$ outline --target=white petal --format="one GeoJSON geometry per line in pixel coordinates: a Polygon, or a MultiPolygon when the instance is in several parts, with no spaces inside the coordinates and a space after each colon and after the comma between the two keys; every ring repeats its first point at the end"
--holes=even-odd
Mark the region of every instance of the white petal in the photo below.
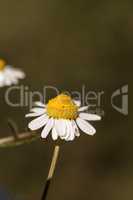
{"type": "Polygon", "coordinates": [[[11,72],[9,73],[13,73],[15,77],[21,79],[25,78],[25,73],[20,69],[15,68],[8,65],[7,64],[6,71],[10,72],[9,71],[11,72]]]}
{"type": "Polygon", "coordinates": [[[64,136],[65,134],[65,126],[66,128],[65,123],[63,119],[58,119],[60,120],[55,120],[55,127],[57,132],[60,137],[64,136]]]}
{"type": "MultiPolygon", "coordinates": [[[[65,139],[65,140],[70,136],[70,132],[68,131],[67,130],[67,126],[68,120],[63,120],[64,122],[64,129],[62,133],[63,134],[60,134],[61,139],[65,139]]],[[[70,121],[70,120],[69,119],[69,121],[70,121]]]]}
{"type": "Polygon", "coordinates": [[[1,71],[0,73],[0,87],[3,87],[4,85],[4,75],[1,71]]]}
{"type": "Polygon", "coordinates": [[[42,138],[46,138],[53,127],[54,126],[54,122],[53,118],[50,118],[47,123],[42,132],[41,135],[42,138]]]}
{"type": "Polygon", "coordinates": [[[80,118],[77,118],[76,121],[80,129],[87,134],[92,135],[94,135],[96,131],[94,127],[91,125],[90,124],[90,123],[80,118]]]}
{"type": "Polygon", "coordinates": [[[62,119],[60,122],[61,132],[60,133],[60,137],[65,137],[66,133],[66,125],[65,120],[62,119]]]}
{"type": "Polygon", "coordinates": [[[10,75],[10,79],[11,79],[13,84],[18,84],[19,81],[18,80],[14,75],[10,75]]]}
{"type": "Polygon", "coordinates": [[[78,110],[79,112],[84,111],[88,109],[88,106],[82,106],[84,107],[80,107],[78,110]]]}
{"type": "Polygon", "coordinates": [[[69,123],[71,135],[70,136],[70,140],[73,141],[75,137],[75,134],[74,129],[72,125],[72,121],[70,121],[70,125],[69,123]]]}
{"type": "Polygon", "coordinates": [[[0,87],[3,87],[4,86],[4,82],[2,81],[0,81],[0,87]]]}
{"type": "Polygon", "coordinates": [[[35,113],[42,114],[46,112],[46,109],[42,108],[32,108],[30,111],[35,113]]]}
{"type": "Polygon", "coordinates": [[[20,70],[18,70],[15,72],[15,76],[20,79],[24,79],[26,76],[24,72],[20,70]]]}
{"type": "Polygon", "coordinates": [[[79,108],[81,105],[81,101],[79,100],[73,100],[73,101],[79,108]]]}
{"type": "Polygon", "coordinates": [[[79,129],[75,121],[73,119],[72,123],[73,129],[74,127],[75,136],[79,137],[80,135],[79,129]]]}
{"type": "Polygon", "coordinates": [[[71,132],[69,124],[70,120],[66,120],[65,123],[66,125],[64,138],[63,136],[62,139],[67,140],[65,141],[69,141],[71,134],[71,132]]]}
{"type": "Polygon", "coordinates": [[[42,115],[43,114],[37,113],[29,113],[25,115],[26,118],[30,117],[34,117],[42,115]]]}
{"type": "Polygon", "coordinates": [[[7,77],[7,79],[10,79],[12,83],[13,84],[17,84],[18,82],[18,78],[16,77],[15,76],[13,72],[14,71],[12,71],[7,68],[4,73],[5,73],[5,77],[7,77]]]}
{"type": "Polygon", "coordinates": [[[101,120],[101,116],[94,114],[85,113],[81,113],[80,112],[79,117],[85,120],[92,121],[94,121],[101,120]]]}
{"type": "Polygon", "coordinates": [[[3,72],[0,72],[0,82],[2,80],[3,81],[4,80],[4,76],[3,72]]]}
{"type": "Polygon", "coordinates": [[[13,73],[12,69],[11,69],[8,67],[6,67],[3,71],[4,74],[9,75],[11,76],[13,73]]]}
{"type": "Polygon", "coordinates": [[[53,127],[52,132],[52,138],[53,140],[57,140],[58,138],[58,134],[55,128],[56,127],[53,127]]]}
{"type": "Polygon", "coordinates": [[[47,115],[43,115],[31,121],[28,126],[31,130],[36,130],[44,126],[47,122],[49,118],[47,115]]]}
{"type": "Polygon", "coordinates": [[[0,81],[0,87],[2,87],[6,86],[5,82],[4,81],[0,81]]]}
{"type": "Polygon", "coordinates": [[[65,138],[66,141],[70,141],[74,140],[75,136],[74,131],[72,124],[72,121],[68,120],[67,125],[67,131],[68,137],[65,138]]]}
{"type": "Polygon", "coordinates": [[[4,82],[6,86],[8,86],[12,85],[12,82],[9,76],[5,76],[5,78],[4,82]]]}
{"type": "Polygon", "coordinates": [[[41,102],[37,101],[38,102],[34,102],[34,105],[36,105],[40,107],[46,107],[46,105],[41,102]]]}
{"type": "Polygon", "coordinates": [[[18,84],[19,81],[14,77],[10,77],[12,84],[18,84]]]}

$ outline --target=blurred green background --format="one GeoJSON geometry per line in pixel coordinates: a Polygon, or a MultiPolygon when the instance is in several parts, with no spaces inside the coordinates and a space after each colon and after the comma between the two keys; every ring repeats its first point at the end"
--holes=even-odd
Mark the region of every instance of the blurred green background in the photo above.
{"type": "MultiPolygon", "coordinates": [[[[133,137],[130,133],[129,117],[121,114],[114,110],[110,104],[110,96],[115,90],[123,85],[128,83],[131,76],[133,41],[133,8],[132,1],[108,0],[94,1],[84,0],[48,0],[25,0],[21,1],[15,0],[1,0],[0,5],[0,56],[8,60],[9,63],[17,67],[21,67],[27,73],[27,79],[20,83],[29,86],[31,90],[42,90],[44,85],[51,85],[56,87],[61,90],[76,90],[80,91],[83,84],[86,86],[86,90],[105,91],[103,103],[105,114],[102,121],[94,124],[97,130],[97,134],[93,137],[84,134],[72,143],[64,143],[61,148],[60,156],[57,168],[49,193],[48,199],[79,200],[84,199],[97,200],[133,200],[133,159],[132,155],[133,137]]],[[[45,142],[38,141],[31,144],[14,148],[0,149],[0,187],[10,194],[10,200],[33,200],[40,199],[43,188],[54,146],[54,142],[50,138],[45,142]]],[[[28,121],[23,116],[30,110],[27,108],[13,108],[5,104],[4,98],[5,88],[0,90],[0,136],[10,135],[10,131],[7,126],[7,118],[11,117],[16,121],[22,132],[27,125],[28,121]]]]}

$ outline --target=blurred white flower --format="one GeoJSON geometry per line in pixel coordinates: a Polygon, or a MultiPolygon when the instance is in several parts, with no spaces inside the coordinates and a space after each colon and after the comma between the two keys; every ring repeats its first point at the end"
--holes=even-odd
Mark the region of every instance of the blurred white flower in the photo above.
{"type": "Polygon", "coordinates": [[[19,79],[21,79],[25,78],[25,73],[19,69],[14,68],[11,66],[6,64],[6,62],[2,59],[0,59],[0,87],[9,86],[13,84],[17,84],[19,79]]]}
{"type": "Polygon", "coordinates": [[[42,131],[41,136],[42,138],[46,138],[50,132],[51,131],[52,136],[53,140],[57,140],[58,137],[67,141],[73,141],[76,136],[80,136],[79,128],[85,133],[89,135],[94,135],[96,131],[95,128],[87,121],[96,121],[101,119],[101,117],[95,114],[89,114],[85,112],[88,108],[88,106],[80,107],[80,102],[75,101],[71,99],[71,97],[64,94],[61,94],[56,97],[50,100],[49,100],[48,104],[44,105],[43,103],[39,102],[34,103],[39,107],[36,107],[32,109],[31,108],[31,113],[27,114],[26,117],[37,117],[37,118],[31,121],[28,126],[31,130],[36,130],[41,128],[44,127],[42,131]]]}

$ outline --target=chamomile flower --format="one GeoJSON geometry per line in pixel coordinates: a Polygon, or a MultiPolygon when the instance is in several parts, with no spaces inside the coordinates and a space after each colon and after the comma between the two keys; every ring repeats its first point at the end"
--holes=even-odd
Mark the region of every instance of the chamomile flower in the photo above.
{"type": "Polygon", "coordinates": [[[11,66],[6,64],[5,60],[1,59],[0,60],[0,87],[9,86],[13,84],[17,84],[19,79],[21,79],[25,78],[25,76],[24,72],[23,72],[19,69],[14,68],[11,66]]]}
{"type": "Polygon", "coordinates": [[[78,101],[74,101],[71,97],[66,95],[67,94],[61,94],[56,97],[50,100],[49,101],[46,105],[40,102],[35,103],[37,107],[31,109],[31,113],[27,114],[26,117],[37,117],[37,118],[31,121],[28,126],[30,130],[36,130],[41,128],[44,127],[42,131],[41,136],[42,138],[46,138],[49,134],[51,132],[53,140],[57,140],[58,138],[59,137],[67,141],[73,141],[76,136],[80,136],[80,132],[79,129],[85,133],[89,135],[94,135],[96,131],[95,128],[87,121],[96,121],[101,119],[101,117],[95,114],[89,114],[85,112],[88,108],[88,106],[80,107],[78,101]]]}

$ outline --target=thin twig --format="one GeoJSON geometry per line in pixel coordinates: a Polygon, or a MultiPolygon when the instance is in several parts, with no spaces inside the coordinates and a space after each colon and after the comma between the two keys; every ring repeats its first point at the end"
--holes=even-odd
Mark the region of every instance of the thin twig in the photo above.
{"type": "Polygon", "coordinates": [[[0,147],[4,147],[17,146],[21,144],[29,142],[38,138],[39,138],[39,135],[37,133],[33,132],[29,132],[31,131],[28,132],[20,133],[16,136],[18,137],[16,139],[13,134],[13,136],[3,137],[5,138],[0,138],[0,147]]]}
{"type": "Polygon", "coordinates": [[[17,124],[11,119],[8,119],[7,121],[8,123],[9,128],[10,126],[11,131],[14,136],[15,139],[17,140],[19,136],[18,135],[19,132],[17,124]]]}
{"type": "Polygon", "coordinates": [[[58,146],[60,145],[56,145],[54,151],[51,163],[48,174],[46,181],[46,182],[43,193],[42,198],[41,200],[46,200],[48,193],[48,189],[49,191],[51,181],[53,177],[57,162],[59,154],[60,147],[58,146]]]}

